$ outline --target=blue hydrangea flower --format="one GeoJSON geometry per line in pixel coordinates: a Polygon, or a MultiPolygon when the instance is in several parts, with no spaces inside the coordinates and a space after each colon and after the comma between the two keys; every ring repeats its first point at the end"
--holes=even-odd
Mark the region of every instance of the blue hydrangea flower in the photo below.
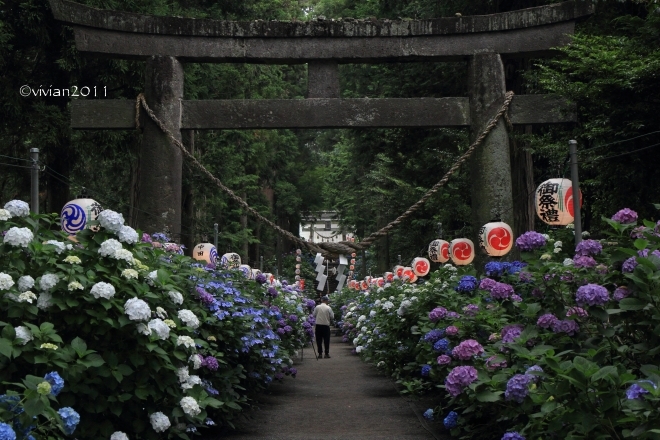
{"type": "MultiPolygon", "coordinates": [[[[626,395],[627,399],[631,400],[636,399],[641,399],[644,394],[648,394],[650,392],[641,386],[637,383],[630,386],[626,391],[626,395]]],[[[654,388],[658,388],[652,381],[648,380],[642,380],[638,383],[647,383],[651,384],[654,388]]]]}
{"type": "Polygon", "coordinates": [[[507,383],[505,394],[506,400],[514,400],[519,403],[522,403],[524,399],[528,394],[528,386],[532,379],[532,375],[520,374],[515,374],[507,383]]]}
{"type": "Polygon", "coordinates": [[[445,331],[442,329],[433,329],[424,335],[422,339],[426,342],[434,343],[444,336],[445,331]]]}
{"type": "Polygon", "coordinates": [[[0,440],[16,440],[16,434],[10,425],[6,423],[0,423],[0,440]]]}
{"type": "Polygon", "coordinates": [[[505,434],[504,434],[501,440],[526,440],[526,438],[517,432],[509,432],[505,434]]]}
{"type": "Polygon", "coordinates": [[[478,286],[478,282],[476,278],[470,275],[466,275],[461,278],[458,284],[455,288],[456,291],[461,292],[470,292],[475,290],[478,286]]]}
{"type": "Polygon", "coordinates": [[[458,416],[457,412],[452,411],[448,413],[448,415],[444,418],[443,423],[446,429],[451,429],[457,426],[458,416]]]}
{"type": "Polygon", "coordinates": [[[61,392],[64,386],[64,381],[56,371],[49,373],[44,376],[44,380],[51,384],[51,395],[56,396],[61,392]]]}
{"type": "Polygon", "coordinates": [[[433,409],[428,408],[423,414],[424,418],[431,421],[434,420],[433,413],[433,409]]]}
{"type": "Polygon", "coordinates": [[[446,352],[449,348],[449,340],[445,338],[443,338],[434,343],[433,347],[435,351],[442,352],[446,352]]]}
{"type": "Polygon", "coordinates": [[[76,411],[69,407],[65,407],[58,410],[58,413],[62,419],[63,425],[64,430],[67,435],[71,435],[75,430],[77,426],[80,421],[80,416],[76,411]]]}
{"type": "Polygon", "coordinates": [[[16,414],[20,414],[24,412],[23,407],[19,405],[20,400],[21,400],[19,396],[15,395],[8,395],[4,394],[0,396],[0,406],[16,414]]]}
{"type": "Polygon", "coordinates": [[[498,276],[502,275],[504,269],[501,263],[496,261],[492,261],[487,263],[486,263],[484,268],[485,270],[486,276],[490,277],[493,276],[497,277],[498,276]]]}
{"type": "Polygon", "coordinates": [[[431,370],[431,366],[427,365],[423,365],[421,369],[421,374],[422,376],[427,377],[429,374],[431,370]]]}

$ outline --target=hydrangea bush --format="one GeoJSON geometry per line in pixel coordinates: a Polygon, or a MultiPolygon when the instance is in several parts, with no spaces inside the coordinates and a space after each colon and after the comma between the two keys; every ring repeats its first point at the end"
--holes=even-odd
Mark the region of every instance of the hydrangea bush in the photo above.
{"type": "Polygon", "coordinates": [[[432,393],[438,405],[424,415],[430,420],[434,415],[454,437],[469,439],[565,439],[660,438],[660,364],[660,224],[644,221],[640,226],[635,212],[626,208],[605,221],[612,226],[611,234],[598,240],[586,239],[575,249],[572,228],[555,229],[551,236],[530,231],[517,239],[523,262],[489,261],[478,276],[473,267],[456,268],[448,264],[433,272],[425,283],[414,285],[397,282],[362,292],[346,289],[332,299],[342,307],[341,326],[345,341],[354,344],[356,353],[396,379],[408,393],[432,393]]]}
{"type": "MultiPolygon", "coordinates": [[[[272,286],[246,279],[239,271],[227,271],[204,266],[186,256],[163,233],[150,236],[129,228],[120,213],[105,210],[99,218],[97,231],[85,230],[70,239],[60,231],[56,215],[30,216],[22,201],[8,202],[0,221],[0,307],[5,318],[0,323],[0,381],[17,384],[27,371],[38,378],[57,370],[67,385],[63,390],[56,380],[50,383],[62,408],[76,408],[78,414],[61,408],[58,421],[65,435],[75,428],[78,438],[150,439],[188,438],[200,428],[215,425],[231,426],[231,420],[248,404],[251,396],[275,381],[297,374],[291,359],[309,338],[309,304],[297,290],[283,282],[272,286]]],[[[25,412],[33,416],[41,413],[26,403],[25,412]]],[[[13,422],[6,411],[0,414],[9,427],[13,422]]]]}

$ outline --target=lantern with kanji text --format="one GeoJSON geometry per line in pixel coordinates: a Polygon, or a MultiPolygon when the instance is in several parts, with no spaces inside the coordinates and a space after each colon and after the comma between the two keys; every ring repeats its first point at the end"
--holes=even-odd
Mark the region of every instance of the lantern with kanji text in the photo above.
{"type": "Polygon", "coordinates": [[[441,239],[437,239],[432,241],[429,245],[428,252],[429,259],[434,262],[441,263],[446,263],[449,259],[449,242],[441,239]]]}
{"type": "Polygon", "coordinates": [[[217,264],[218,256],[216,248],[213,244],[209,243],[200,243],[193,248],[192,252],[192,256],[195,260],[202,261],[206,262],[206,264],[217,264]]]}
{"type": "MultiPolygon", "coordinates": [[[[535,197],[536,207],[537,214],[541,220],[550,225],[566,225],[574,222],[573,190],[571,180],[562,178],[554,178],[545,181],[538,186],[535,197]]],[[[580,191],[580,206],[582,206],[582,194],[580,191]]]]}

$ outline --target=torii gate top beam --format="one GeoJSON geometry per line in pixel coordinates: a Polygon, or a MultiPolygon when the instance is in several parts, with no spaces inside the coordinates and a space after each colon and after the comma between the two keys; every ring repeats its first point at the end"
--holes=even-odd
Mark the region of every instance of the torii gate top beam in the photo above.
{"type": "Polygon", "coordinates": [[[593,13],[593,5],[589,1],[575,0],[544,6],[490,15],[442,18],[423,20],[353,20],[320,20],[304,22],[262,21],[243,22],[156,16],[97,9],[65,0],[49,0],[55,18],[73,26],[78,50],[115,57],[144,59],[156,55],[175,56],[183,61],[200,62],[238,62],[288,64],[330,59],[343,63],[366,62],[389,62],[443,60],[461,58],[481,52],[492,52],[507,55],[528,55],[546,52],[555,47],[567,44],[569,36],[574,30],[575,21],[593,13]]]}

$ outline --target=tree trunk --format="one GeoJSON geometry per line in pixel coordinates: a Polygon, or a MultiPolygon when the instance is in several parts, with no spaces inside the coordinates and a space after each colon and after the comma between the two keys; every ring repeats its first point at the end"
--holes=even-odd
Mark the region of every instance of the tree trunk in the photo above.
{"type": "MultiPolygon", "coordinates": [[[[184,185],[182,189],[182,238],[181,242],[188,250],[192,250],[197,243],[195,242],[194,229],[195,212],[193,188],[189,179],[184,185]]],[[[193,156],[195,153],[195,134],[194,130],[187,130],[182,133],[183,142],[193,156]]],[[[192,174],[190,167],[186,167],[185,172],[192,174]]]]}

